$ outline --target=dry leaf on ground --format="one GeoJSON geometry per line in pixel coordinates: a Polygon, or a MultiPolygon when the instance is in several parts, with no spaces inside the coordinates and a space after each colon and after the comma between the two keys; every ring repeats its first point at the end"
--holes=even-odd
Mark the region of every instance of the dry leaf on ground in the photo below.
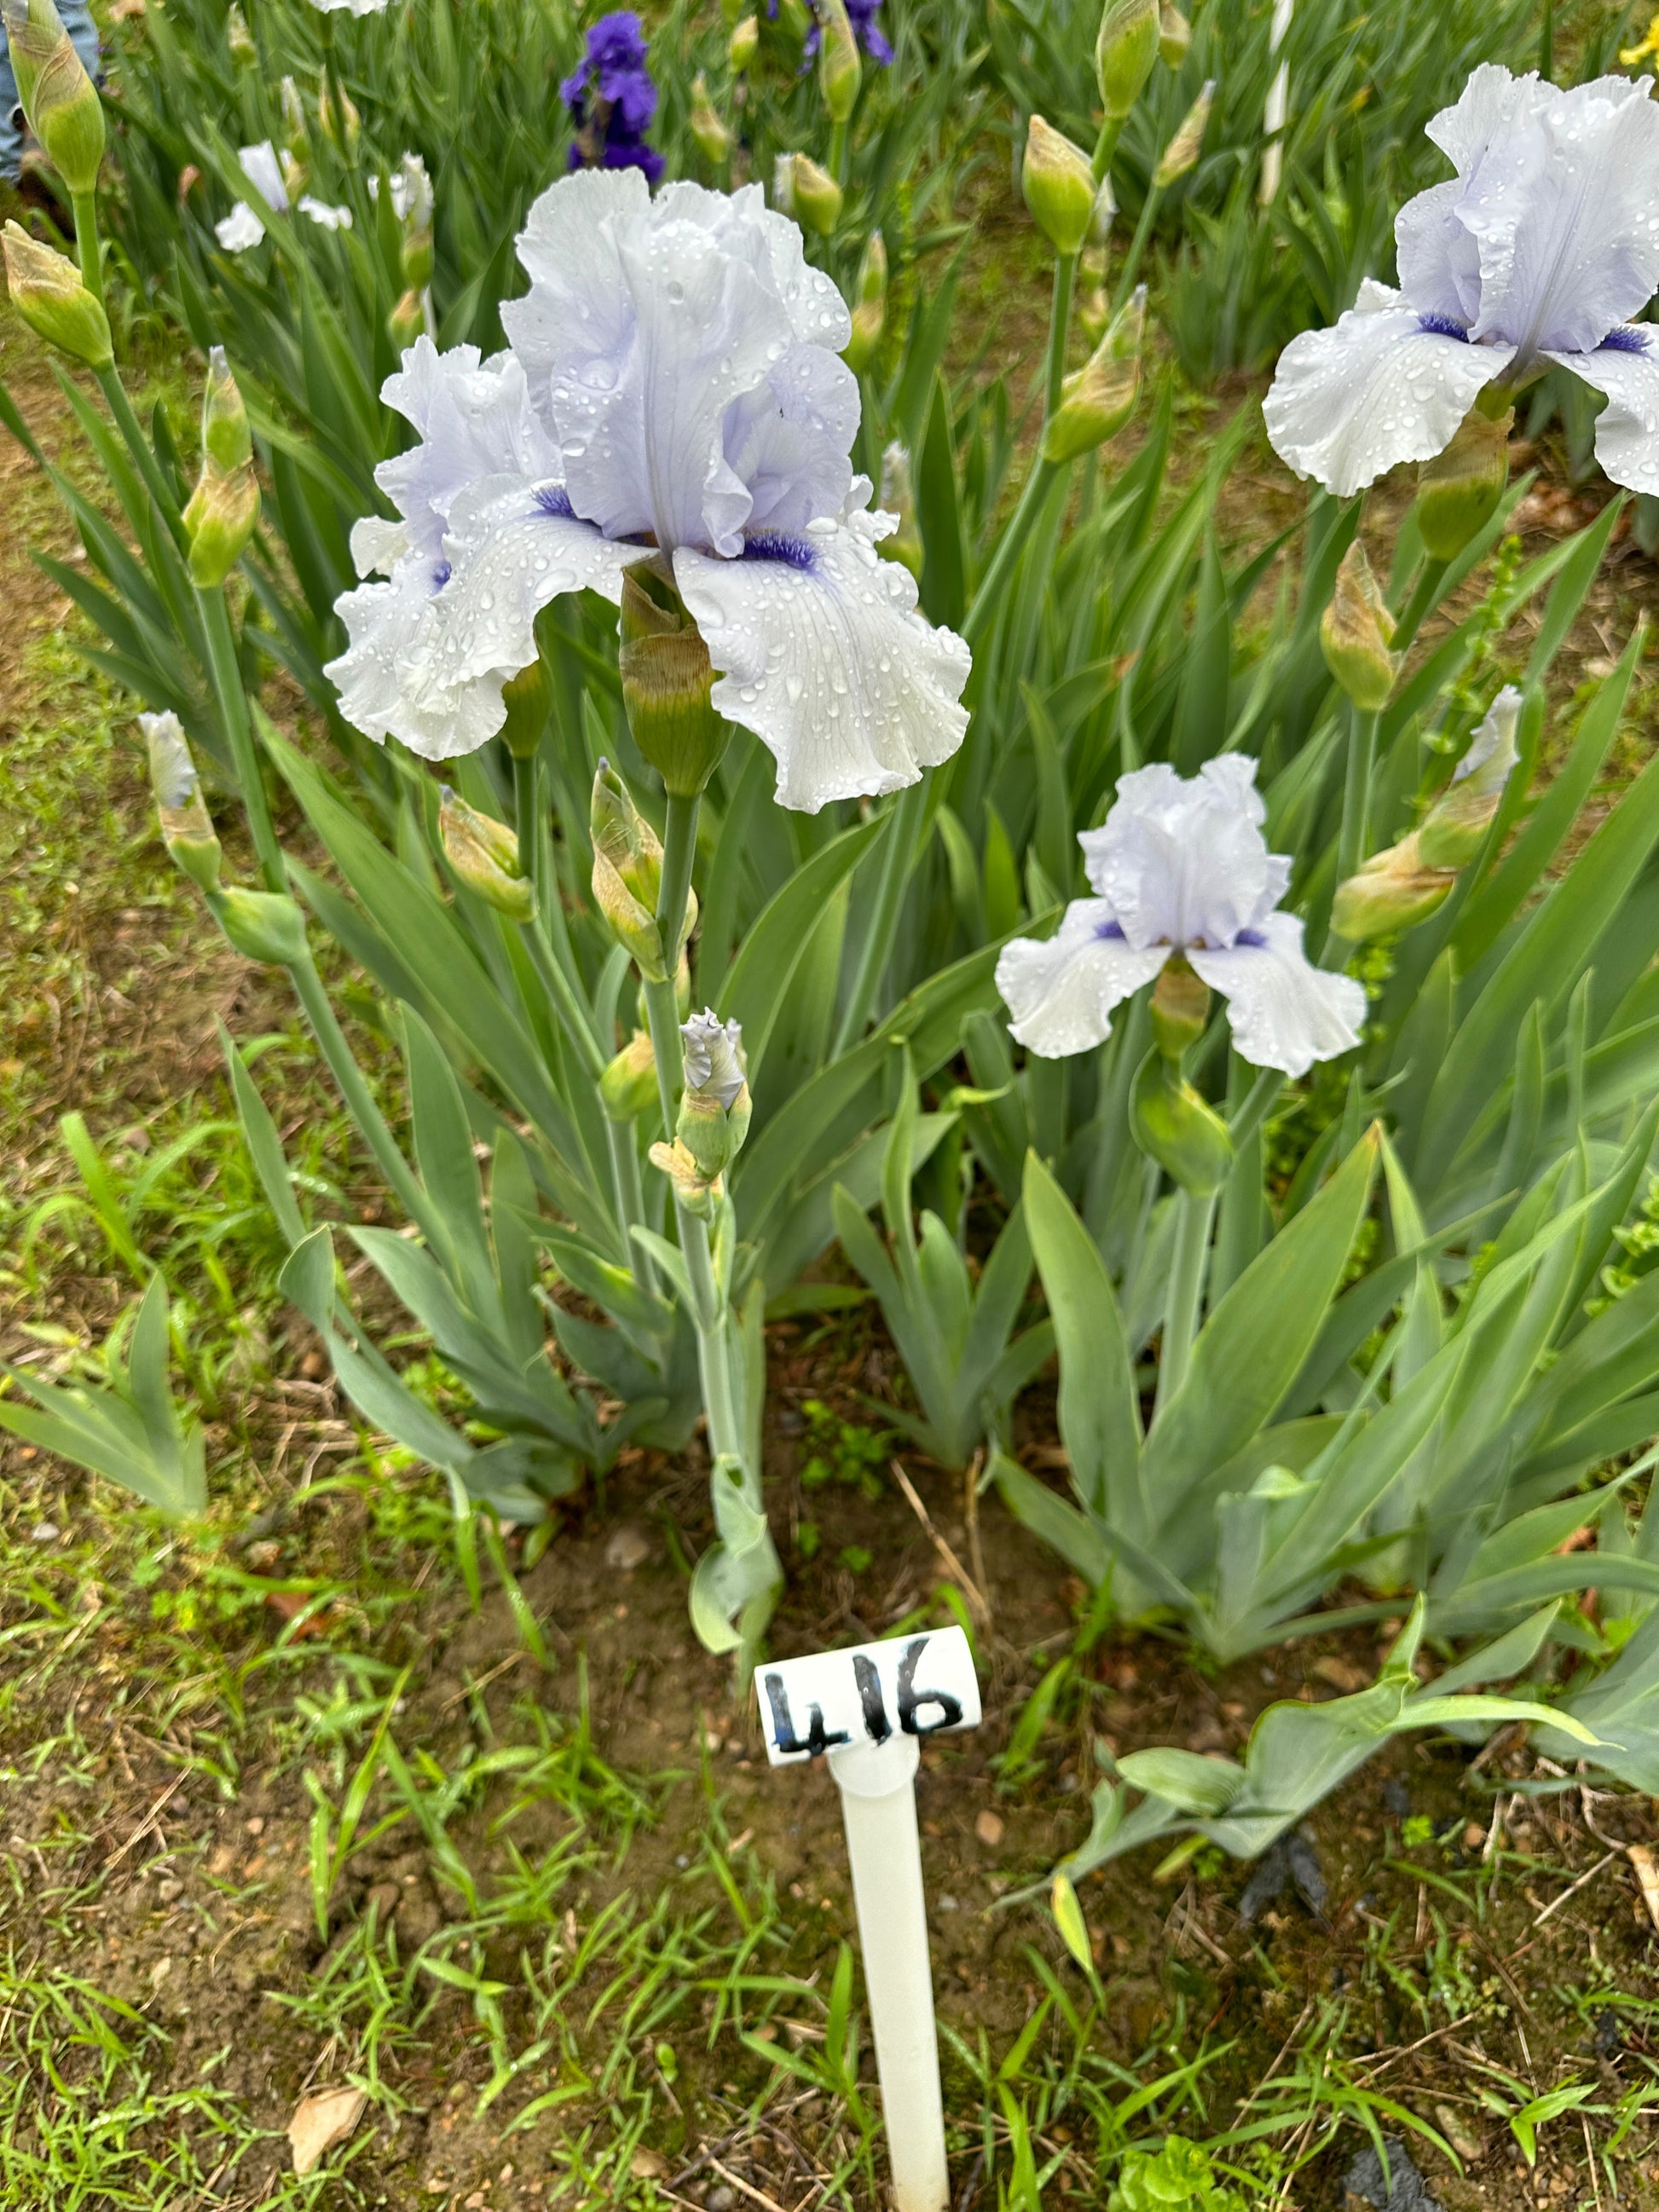
{"type": "Polygon", "coordinates": [[[351,2087],[323,2091],[302,2099],[287,2128],[297,2176],[310,2173],[331,2148],[352,2134],[367,2104],[366,2093],[351,2087]]]}

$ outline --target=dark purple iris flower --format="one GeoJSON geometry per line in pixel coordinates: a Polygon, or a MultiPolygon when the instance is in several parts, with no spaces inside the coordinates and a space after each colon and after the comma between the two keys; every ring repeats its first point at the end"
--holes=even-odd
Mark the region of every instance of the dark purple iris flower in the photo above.
{"type": "Polygon", "coordinates": [[[589,28],[583,65],[561,82],[560,92],[577,126],[568,160],[570,167],[640,168],[653,184],[661,176],[665,165],[663,155],[645,142],[644,134],[654,116],[659,94],[648,72],[647,41],[638,15],[630,9],[608,13],[589,28]]]}

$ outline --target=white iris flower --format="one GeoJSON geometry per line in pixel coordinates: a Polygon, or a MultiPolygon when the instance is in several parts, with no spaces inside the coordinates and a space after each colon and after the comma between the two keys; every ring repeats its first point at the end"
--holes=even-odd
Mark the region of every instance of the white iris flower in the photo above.
{"type": "MultiPolygon", "coordinates": [[[[244,173],[273,212],[287,213],[290,205],[283,160],[270,140],[239,149],[239,160],[244,173]]],[[[241,252],[256,246],[265,237],[264,223],[248,202],[237,201],[229,215],[214,226],[219,243],[227,252],[241,252]]],[[[331,231],[351,228],[353,219],[349,207],[328,204],[308,193],[299,199],[298,210],[313,222],[331,231]]]]}
{"type": "Polygon", "coordinates": [[[1455,164],[1455,178],[1419,194],[1401,210],[1395,228],[1401,289],[1367,281],[1356,304],[1333,329],[1299,335],[1285,349],[1263,412],[1273,446],[1294,470],[1346,497],[1401,462],[1429,459],[1443,450],[1488,383],[1514,390],[1554,363],[1571,371],[1608,400],[1596,424],[1596,455],[1610,478],[1638,491],[1659,492],[1659,328],[1633,321],[1659,286],[1659,113],[1650,79],[1601,78],[1567,91],[1488,64],[1474,70],[1459,101],[1431,121],[1427,133],[1455,164]]]}
{"type": "MultiPolygon", "coordinates": [[[[537,201],[519,244],[530,293],[502,311],[513,351],[483,369],[503,379],[502,409],[511,414],[526,380],[532,418],[510,426],[518,456],[446,493],[443,586],[395,641],[374,585],[341,599],[352,649],[332,666],[346,716],[374,737],[391,732],[432,758],[473,750],[502,723],[501,683],[535,658],[535,615],[556,595],[591,588],[617,602],[623,571],[653,545],[665,551],[717,672],[715,708],[759,735],[777,759],[779,802],[811,812],[830,799],[896,790],[957,750],[968,720],[958,702],[970,664],[965,643],[920,617],[914,580],[875,550],[897,518],[868,511],[870,487],[848,459],[860,411],[856,380],[840,357],[851,323],[836,285],[805,262],[799,231],[750,186],[728,198],[689,184],[671,184],[654,202],[640,172],[592,170],[562,179],[537,201]],[[363,718],[352,677],[374,626],[378,661],[398,667],[400,695],[363,718]]],[[[432,451],[426,464],[449,483],[463,470],[461,456],[432,451]]],[[[451,434],[449,416],[422,434],[434,448],[451,434]]]]}
{"type": "Polygon", "coordinates": [[[1103,827],[1079,834],[1088,878],[1098,896],[1070,903],[1056,935],[1047,942],[1016,939],[1000,956],[995,982],[1010,1010],[1012,1036],[1042,1058],[1062,1057],[1097,1047],[1109,1036],[1113,1009],[1155,979],[1173,955],[1182,955],[1203,982],[1226,998],[1235,1046],[1243,1059],[1293,1077],[1356,1046],[1366,1003],[1364,988],[1352,978],[1314,968],[1304,957],[1301,920],[1277,909],[1288,884],[1291,862],[1269,852],[1261,831],[1267,809],[1255,786],[1255,762],[1230,752],[1205,763],[1193,780],[1161,763],[1125,775],[1103,827]]]}

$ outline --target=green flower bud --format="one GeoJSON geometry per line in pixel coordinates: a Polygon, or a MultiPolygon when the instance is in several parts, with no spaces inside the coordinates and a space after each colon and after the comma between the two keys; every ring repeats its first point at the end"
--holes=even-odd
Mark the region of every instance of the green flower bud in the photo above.
{"type": "Polygon", "coordinates": [[[658,1086],[653,1048],[647,1031],[636,1028],[629,1044],[609,1062],[599,1079],[600,1097],[608,1118],[621,1122],[629,1121],[648,1111],[657,1100],[658,1086]]]}
{"type": "MultiPolygon", "coordinates": [[[[661,882],[662,847],[650,824],[640,815],[624,783],[603,760],[593,781],[590,826],[594,854],[592,883],[595,900],[617,940],[625,945],[643,978],[650,981],[666,981],[668,969],[654,914],[661,882]]],[[[691,893],[682,929],[682,948],[696,922],[696,900],[691,893]]]]}
{"type": "Polygon", "coordinates": [[[828,237],[836,230],[842,210],[844,197],[841,187],[826,171],[804,154],[780,155],[775,168],[774,204],[817,235],[828,237]]]}
{"type": "Polygon", "coordinates": [[[1215,80],[1206,81],[1165,149],[1153,173],[1153,185],[1159,189],[1168,188],[1196,166],[1209,118],[1215,88],[1215,80]]]}
{"type": "Polygon", "coordinates": [[[711,1183],[730,1167],[747,1135],[751,1113],[738,1022],[722,1023],[710,1008],[682,1024],[685,1085],[676,1130],[677,1143],[693,1159],[701,1176],[711,1183]]]}
{"type": "Polygon", "coordinates": [[[202,420],[203,464],[201,474],[183,516],[189,538],[189,566],[192,580],[202,588],[213,588],[223,584],[252,538],[259,514],[260,495],[252,461],[252,440],[246,410],[222,347],[212,348],[202,420]]]}
{"type": "Polygon", "coordinates": [[[700,71],[693,82],[688,123],[691,136],[705,159],[717,169],[724,164],[730,155],[731,134],[714,106],[705,76],[700,71]]]}
{"type": "Polygon", "coordinates": [[[1088,234],[1094,211],[1096,185],[1090,156],[1035,112],[1029,124],[1023,167],[1023,188],[1028,209],[1057,253],[1069,256],[1078,252],[1088,234]]]}
{"type": "Polygon", "coordinates": [[[1133,410],[1139,389],[1146,291],[1143,284],[1109,325],[1088,363],[1063,380],[1060,404],[1044,428],[1041,450],[1043,459],[1058,465],[1094,449],[1124,427],[1133,410]]]}
{"type": "Polygon", "coordinates": [[[882,459],[878,507],[898,517],[898,529],[878,544],[878,554],[904,565],[919,582],[923,570],[925,551],[919,528],[909,451],[896,440],[887,446],[882,459]]]}
{"type": "Polygon", "coordinates": [[[732,33],[727,49],[729,64],[733,72],[740,75],[747,71],[753,64],[759,46],[760,31],[757,17],[751,14],[737,23],[732,33]]]}
{"type": "Polygon", "coordinates": [[[1137,1143],[1183,1190],[1204,1197],[1218,1189],[1233,1164],[1234,1151],[1224,1121],[1192,1085],[1181,1079],[1178,1069],[1156,1048],[1147,1055],[1137,1075],[1132,1098],[1132,1127],[1137,1143]]]}
{"type": "Polygon", "coordinates": [[[440,832],[447,861],[458,878],[488,904],[515,921],[526,924],[534,918],[537,906],[533,885],[520,870],[518,839],[507,825],[473,809],[447,786],[441,787],[440,832]]]}
{"type": "Polygon", "coordinates": [[[15,221],[6,222],[3,243],[7,281],[11,301],[24,321],[39,337],[97,370],[110,366],[112,357],[111,334],[104,308],[84,284],[76,264],[30,236],[15,221]]]}
{"type": "Polygon", "coordinates": [[[1191,45],[1192,31],[1190,21],[1172,0],[1160,0],[1158,48],[1161,58],[1170,69],[1179,69],[1191,45]]]}
{"type": "Polygon", "coordinates": [[[506,682],[501,691],[507,714],[500,734],[514,758],[532,759],[538,750],[547,726],[551,703],[551,687],[545,663],[540,655],[506,682]]]}
{"type": "Polygon", "coordinates": [[[705,1221],[712,1218],[723,1190],[719,1179],[705,1177],[693,1156],[678,1137],[672,1144],[653,1143],[647,1155],[653,1165],[669,1176],[673,1183],[678,1204],[688,1212],[705,1221]]]}
{"type": "Polygon", "coordinates": [[[1097,39],[1096,65],[1103,111],[1108,120],[1122,121],[1130,114],[1158,59],[1160,33],[1159,0],[1106,0],[1097,39]]]}
{"type": "Polygon", "coordinates": [[[200,792],[199,781],[189,746],[176,714],[140,714],[137,720],[147,744],[150,776],[163,840],[172,860],[205,893],[217,890],[222,860],[221,846],[200,792]]]}
{"type": "Polygon", "coordinates": [[[1452,781],[1419,826],[1417,839],[1421,860],[1428,868],[1458,870],[1474,858],[1498,811],[1510,775],[1519,758],[1515,738],[1522,702],[1521,691],[1508,685],[1498,693],[1455,771],[1452,781]]]}
{"type": "Polygon", "coordinates": [[[307,163],[310,158],[309,125],[303,96],[295,78],[286,74],[279,83],[279,103],[286,145],[284,167],[307,163]]]}
{"type": "Polygon", "coordinates": [[[1432,557],[1449,562],[1461,554],[1491,519],[1506,487],[1509,465],[1508,439],[1515,419],[1512,407],[1496,418],[1485,414],[1477,404],[1467,416],[1448,447],[1419,469],[1418,524],[1425,548],[1432,557]]]}
{"type": "Polygon", "coordinates": [[[227,18],[227,31],[228,48],[232,59],[240,69],[257,66],[258,59],[258,49],[240,9],[233,0],[227,18]]]}
{"type": "Polygon", "coordinates": [[[1354,945],[1407,929],[1427,919],[1442,903],[1456,881],[1455,869],[1427,867],[1424,863],[1419,838],[1416,834],[1369,858],[1356,874],[1339,885],[1333,901],[1331,927],[1336,936],[1354,945]]]}
{"type": "Polygon", "coordinates": [[[1185,1052],[1200,1041],[1207,1024],[1212,994],[1184,958],[1178,955],[1169,959],[1158,977],[1150,1003],[1152,1026],[1156,1047],[1165,1060],[1178,1064],[1185,1052]]]}
{"type": "Polygon", "coordinates": [[[95,186],[105,146],[105,121],[99,97],[52,0],[0,0],[18,98],[37,139],[72,194],[88,192],[95,186]]]}
{"type": "Polygon", "coordinates": [[[710,703],[714,675],[706,646],[673,581],[665,560],[659,556],[635,563],[624,572],[621,607],[619,670],[623,702],[633,737],[645,759],[659,771],[671,796],[692,797],[702,793],[729,742],[730,729],[710,703]]]}
{"type": "Polygon", "coordinates": [[[855,374],[862,374],[875,356],[884,328],[888,269],[886,249],[881,233],[872,231],[863,251],[855,285],[855,301],[852,312],[852,335],[842,356],[855,374]]]}
{"type": "Polygon", "coordinates": [[[245,957],[266,964],[292,966],[307,957],[307,927],[302,912],[296,902],[288,896],[233,886],[210,893],[208,902],[232,946],[245,957]]]}
{"type": "Polygon", "coordinates": [[[1340,564],[1333,599],[1321,620],[1321,643],[1331,674],[1361,712],[1377,712],[1388,702],[1399,670],[1391,648],[1395,629],[1361,544],[1356,538],[1340,564]]]}
{"type": "Polygon", "coordinates": [[[337,125],[331,88],[325,82],[319,88],[317,106],[318,121],[323,135],[343,154],[354,152],[361,131],[361,115],[342,85],[341,94],[343,110],[343,137],[337,125]]]}
{"type": "Polygon", "coordinates": [[[834,123],[843,124],[850,118],[862,80],[862,68],[857,43],[843,0],[816,0],[820,31],[817,77],[825,107],[834,123]]]}
{"type": "Polygon", "coordinates": [[[419,292],[412,288],[404,291],[394,306],[387,319],[387,331],[394,348],[400,356],[413,345],[426,328],[424,303],[419,292]]]}

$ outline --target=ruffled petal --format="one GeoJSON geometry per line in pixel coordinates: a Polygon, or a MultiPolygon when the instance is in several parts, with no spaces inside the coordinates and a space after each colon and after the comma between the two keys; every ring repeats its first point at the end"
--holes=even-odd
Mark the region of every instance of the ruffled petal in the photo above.
{"type": "Polygon", "coordinates": [[[1316,1061],[1335,1058],[1357,1046],[1367,1006],[1364,987],[1352,978],[1312,967],[1303,951],[1303,922],[1294,915],[1274,912],[1225,950],[1190,950],[1187,957],[1200,979],[1229,1000],[1229,1017],[1235,1045],[1241,1056],[1258,1066],[1278,1069],[1291,1078],[1300,1077],[1316,1061]]]}
{"type": "Polygon", "coordinates": [[[1555,87],[1545,84],[1534,71],[1517,77],[1499,64],[1480,64],[1471,74],[1457,101],[1432,118],[1425,127],[1425,135],[1449,156],[1462,178],[1472,173],[1489,148],[1531,118],[1557,96],[1555,87]]]}
{"type": "Polygon", "coordinates": [[[410,556],[398,563],[389,581],[367,583],[342,597],[335,605],[349,638],[347,650],[325,665],[324,672],[337,687],[340,711],[349,723],[378,743],[394,735],[426,758],[441,758],[473,746],[450,743],[458,716],[450,702],[441,702],[433,711],[418,708],[410,695],[411,645],[429,614],[442,573],[423,558],[410,556]]]}
{"type": "Polygon", "coordinates": [[[1516,349],[1506,344],[1474,344],[1440,331],[1425,329],[1418,312],[1386,287],[1367,283],[1357,305],[1328,330],[1301,333],[1284,349],[1264,408],[1264,421],[1273,448],[1298,475],[1314,478],[1340,497],[1355,494],[1399,463],[1428,459],[1444,449],[1484,386],[1509,366],[1516,349]]]}
{"type": "Polygon", "coordinates": [[[248,203],[239,201],[234,206],[229,215],[215,224],[215,231],[219,244],[226,252],[240,252],[257,246],[265,236],[264,225],[248,203]]]}
{"type": "Polygon", "coordinates": [[[1460,217],[1467,187],[1462,179],[1453,179],[1419,193],[1399,211],[1395,228],[1401,287],[1410,305],[1419,311],[1469,328],[1480,312],[1481,287],[1479,247],[1460,217]]]}
{"type": "Polygon", "coordinates": [[[516,244],[519,258],[532,280],[527,295],[502,306],[501,320],[513,349],[526,367],[538,407],[546,404],[548,385],[556,368],[564,374],[597,374],[603,363],[617,362],[629,341],[634,310],[624,283],[616,234],[617,222],[645,215],[650,205],[649,186],[639,170],[577,170],[534,201],[516,244]]]}
{"type": "Polygon", "coordinates": [[[724,427],[724,452],[729,467],[747,489],[750,504],[745,527],[750,531],[800,531],[818,516],[841,513],[852,484],[851,448],[859,428],[860,402],[856,378],[841,358],[818,346],[793,346],[763,385],[731,404],[724,427]]]}
{"type": "Polygon", "coordinates": [[[1608,341],[1590,353],[1552,353],[1547,356],[1607,397],[1608,404],[1595,421],[1595,456],[1612,481],[1638,492],[1659,495],[1659,328],[1650,325],[1626,325],[1610,334],[1608,341]]]}
{"type": "Polygon", "coordinates": [[[996,987],[1010,1011],[1010,1033],[1030,1050],[1044,1059],[1066,1056],[1097,1047],[1109,1035],[1112,1010],[1158,975],[1169,954],[1164,947],[1135,950],[1125,941],[1105,901],[1084,899],[1068,905],[1056,935],[1047,940],[1014,939],[1000,953],[995,973],[996,987]]]}
{"type": "Polygon", "coordinates": [[[1103,828],[1079,834],[1087,876],[1133,947],[1226,945],[1273,907],[1287,886],[1290,862],[1268,852],[1261,830],[1267,807],[1254,785],[1257,763],[1249,756],[1227,752],[1203,764],[1197,778],[1182,779],[1168,763],[1157,763],[1120,778],[1115,801],[1103,828]]]}
{"type": "Polygon", "coordinates": [[[758,734],[777,760],[777,800],[787,807],[813,813],[831,799],[889,792],[909,784],[957,750],[966,732],[968,716],[958,702],[971,665],[968,646],[951,631],[930,626],[916,611],[916,585],[906,569],[877,556],[875,542],[894,526],[893,518],[854,512],[838,523],[817,523],[797,536],[757,538],[739,559],[725,562],[683,548],[673,556],[676,581],[720,673],[712,697],[720,713],[758,734]]]}
{"type": "Polygon", "coordinates": [[[423,335],[404,354],[401,367],[382,385],[381,399],[405,416],[419,434],[418,444],[377,466],[374,480],[404,518],[412,543],[439,558],[453,503],[465,488],[484,477],[509,475],[533,483],[557,477],[557,453],[533,412],[522,365],[508,352],[483,362],[476,346],[460,345],[442,353],[423,335]]]}

